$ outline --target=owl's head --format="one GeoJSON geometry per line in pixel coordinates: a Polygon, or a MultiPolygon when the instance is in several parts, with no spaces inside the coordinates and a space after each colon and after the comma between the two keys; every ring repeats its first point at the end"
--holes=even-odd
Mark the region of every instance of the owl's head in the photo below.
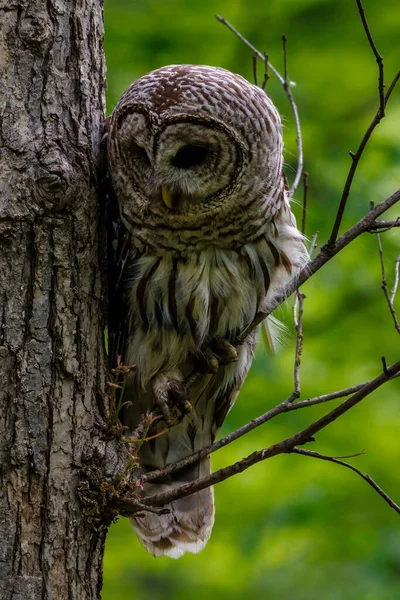
{"type": "Polygon", "coordinates": [[[110,121],[108,150],[111,178],[119,202],[122,222],[141,240],[162,248],[182,249],[188,246],[203,247],[208,244],[229,245],[233,238],[246,241],[273,215],[283,190],[282,167],[282,139],[279,115],[265,92],[240,77],[220,68],[201,66],[181,65],[161,68],[140,78],[125,92],[114,111],[110,121]]]}

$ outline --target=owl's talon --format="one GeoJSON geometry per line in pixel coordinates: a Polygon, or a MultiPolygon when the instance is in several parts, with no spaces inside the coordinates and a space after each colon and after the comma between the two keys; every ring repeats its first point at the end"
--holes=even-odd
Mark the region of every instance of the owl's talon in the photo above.
{"type": "Polygon", "coordinates": [[[208,373],[215,374],[217,373],[220,366],[224,366],[232,363],[238,361],[238,353],[236,348],[224,338],[219,337],[214,339],[209,343],[208,347],[203,350],[200,359],[200,369],[208,373]]]}
{"type": "Polygon", "coordinates": [[[229,342],[225,338],[217,337],[210,342],[210,347],[213,352],[218,358],[220,365],[225,365],[229,364],[238,360],[238,353],[236,347],[229,342]]]}
{"type": "Polygon", "coordinates": [[[186,400],[184,404],[183,409],[185,413],[185,414],[189,414],[192,410],[193,409],[192,405],[189,400],[186,400]]]}
{"type": "Polygon", "coordinates": [[[203,353],[202,359],[203,365],[208,373],[215,374],[216,374],[219,368],[220,364],[218,358],[210,348],[207,348],[203,353]]]}
{"type": "Polygon", "coordinates": [[[185,384],[181,381],[173,380],[168,383],[169,400],[173,407],[177,407],[183,414],[181,419],[182,421],[183,416],[188,413],[192,410],[192,406],[190,402],[187,398],[187,392],[185,384]]]}
{"type": "Polygon", "coordinates": [[[184,416],[192,410],[192,406],[188,399],[185,384],[181,381],[174,379],[169,379],[163,377],[155,383],[153,388],[155,396],[155,408],[159,410],[165,423],[170,427],[179,423],[183,420],[184,416]]]}

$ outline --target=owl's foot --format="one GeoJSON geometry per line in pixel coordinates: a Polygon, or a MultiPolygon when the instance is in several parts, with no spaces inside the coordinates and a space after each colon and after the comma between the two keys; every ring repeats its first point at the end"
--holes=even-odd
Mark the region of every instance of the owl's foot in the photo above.
{"type": "Polygon", "coordinates": [[[202,360],[208,372],[215,374],[221,366],[227,365],[238,360],[238,353],[236,348],[232,344],[222,337],[217,337],[211,341],[207,348],[203,352],[202,360]]]}
{"type": "Polygon", "coordinates": [[[153,384],[153,389],[155,397],[155,409],[158,410],[166,424],[170,427],[181,422],[186,414],[192,411],[192,407],[187,396],[187,391],[185,383],[176,377],[169,377],[168,373],[157,376],[153,384]]]}

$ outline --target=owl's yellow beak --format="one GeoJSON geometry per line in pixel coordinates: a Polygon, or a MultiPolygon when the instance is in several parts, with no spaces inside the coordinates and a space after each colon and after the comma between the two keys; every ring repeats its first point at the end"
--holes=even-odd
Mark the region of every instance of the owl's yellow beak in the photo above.
{"type": "Polygon", "coordinates": [[[172,195],[166,188],[162,187],[161,189],[162,199],[165,205],[170,209],[173,207],[173,197],[172,195]]]}

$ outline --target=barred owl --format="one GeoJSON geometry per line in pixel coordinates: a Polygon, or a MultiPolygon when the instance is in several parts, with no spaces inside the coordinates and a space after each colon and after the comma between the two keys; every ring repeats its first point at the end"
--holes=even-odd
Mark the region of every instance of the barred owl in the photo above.
{"type": "MultiPolygon", "coordinates": [[[[242,345],[234,348],[234,340],[246,329],[256,314],[306,263],[306,252],[287,199],[282,164],[282,136],[279,114],[264,91],[222,68],[182,65],[164,67],[137,79],[123,95],[110,118],[108,141],[109,173],[119,209],[114,289],[111,294],[111,360],[121,353],[124,363],[138,366],[134,377],[128,379],[124,400],[132,402],[125,421],[134,430],[145,411],[161,410],[162,417],[153,428],[153,435],[171,425],[169,432],[144,443],[140,453],[141,470],[149,473],[211,444],[234,402],[252,362],[256,334],[250,334],[242,345]],[[185,383],[194,372],[202,373],[188,390],[185,383]]],[[[196,553],[204,547],[210,535],[214,519],[213,491],[211,487],[169,504],[170,513],[159,516],[151,513],[132,519],[139,541],[157,557],[164,554],[176,559],[186,551],[196,553]]],[[[168,477],[145,485],[144,496],[182,485],[210,474],[210,458],[206,458],[168,477]]]]}

